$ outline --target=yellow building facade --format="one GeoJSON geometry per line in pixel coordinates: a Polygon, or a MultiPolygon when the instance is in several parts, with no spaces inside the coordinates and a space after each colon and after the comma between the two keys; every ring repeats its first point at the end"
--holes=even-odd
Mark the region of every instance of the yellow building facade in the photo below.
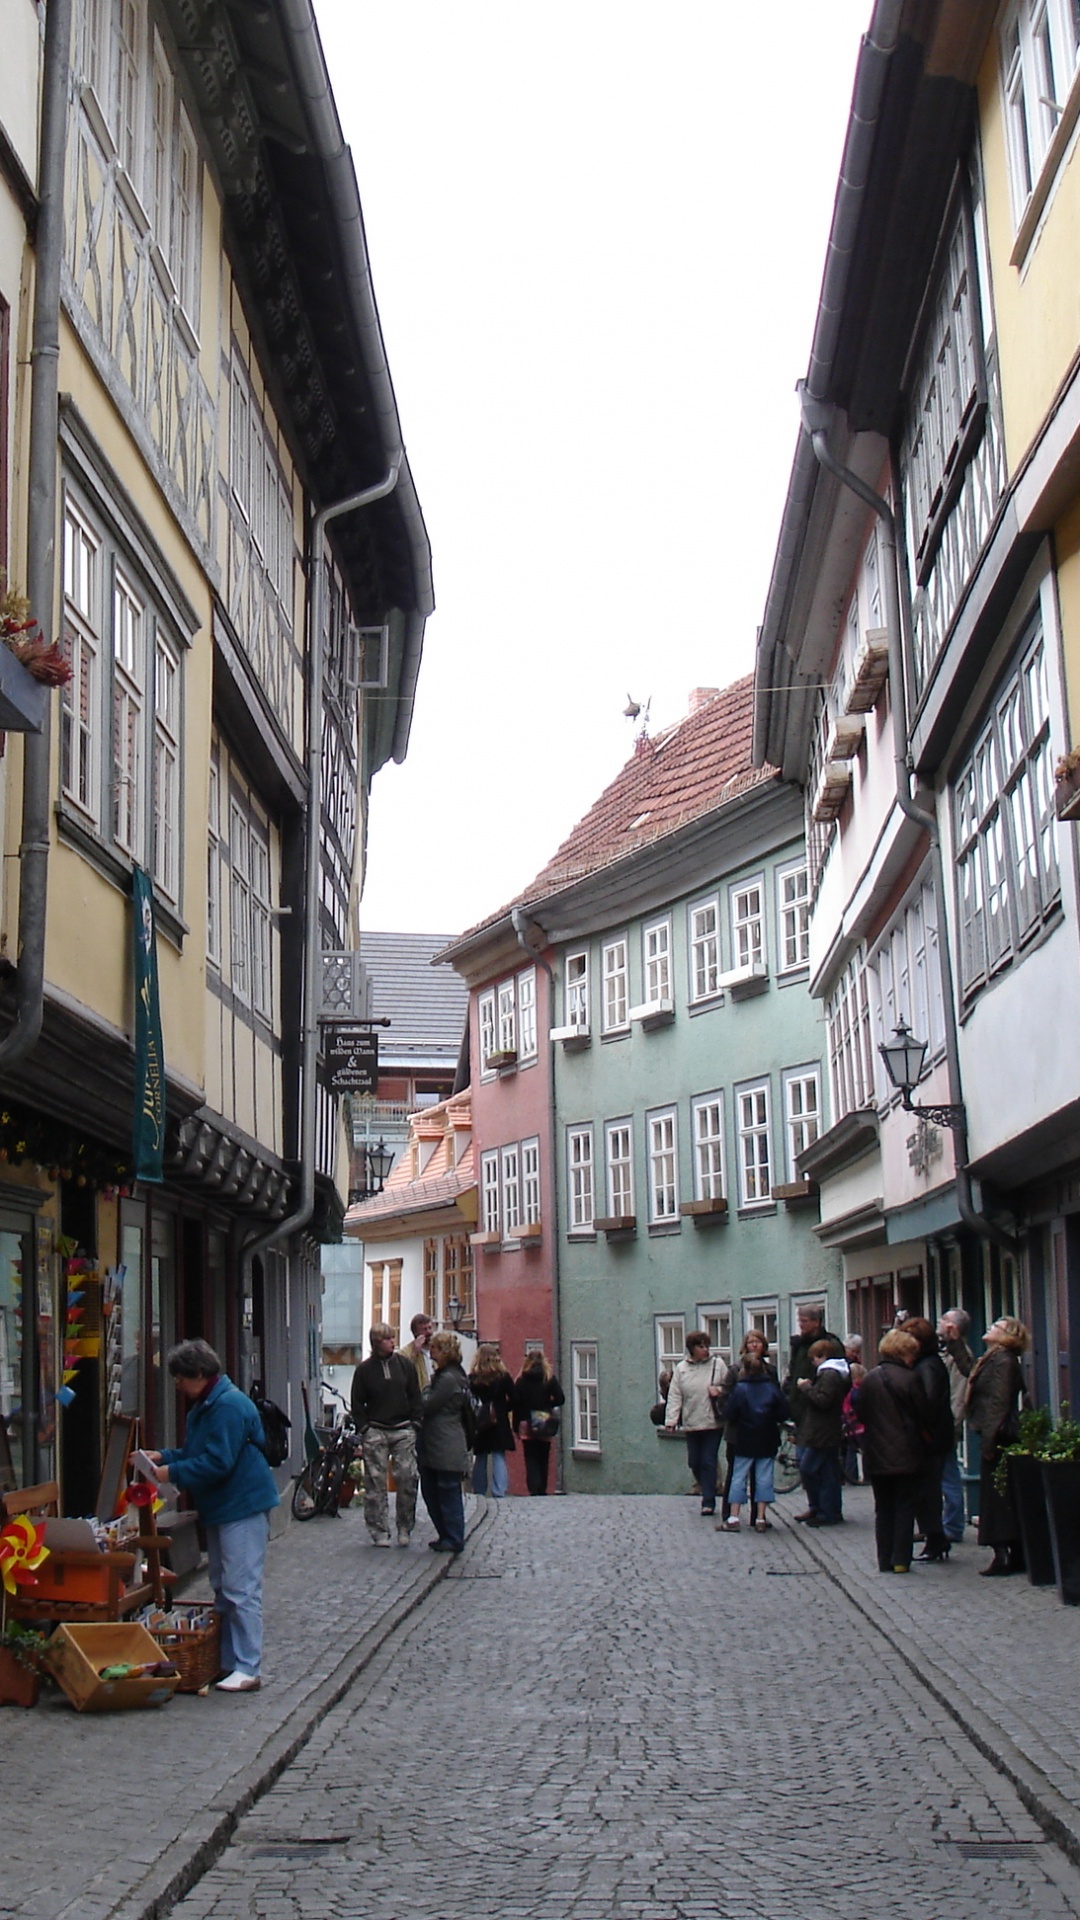
{"type": "Polygon", "coordinates": [[[368,783],[383,762],[404,754],[431,586],[429,549],[402,441],[369,282],[355,176],[342,140],[309,0],[280,0],[240,15],[217,0],[18,0],[20,74],[0,79],[0,298],[7,310],[4,535],[11,579],[30,590],[43,635],[60,639],[71,677],[49,695],[45,733],[10,736],[2,771],[4,848],[0,933],[10,970],[0,983],[0,1475],[22,1482],[61,1472],[66,1511],[88,1511],[109,1420],[135,1413],[152,1444],[172,1438],[176,1416],[163,1358],[176,1337],[207,1337],[243,1385],[258,1377],[300,1425],[298,1387],[319,1370],[319,1240],[338,1234],[347,1186],[346,1138],[318,1056],[323,957],[353,950],[368,783]],[[160,1175],[133,1162],[133,1111],[144,1095],[135,1054],[133,881],[149,876],[165,1073],[160,1175]],[[28,371],[51,315],[56,393],[28,371]],[[23,1305],[29,1272],[36,1273],[36,1314],[23,1305]]]}

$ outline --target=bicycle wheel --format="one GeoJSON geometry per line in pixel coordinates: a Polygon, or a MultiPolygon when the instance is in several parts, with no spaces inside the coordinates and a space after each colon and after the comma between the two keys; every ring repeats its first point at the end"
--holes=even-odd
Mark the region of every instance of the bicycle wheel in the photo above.
{"type": "Polygon", "coordinates": [[[315,1501],[315,1492],[313,1478],[313,1472],[317,1463],[309,1462],[294,1483],[291,1504],[292,1516],[299,1521],[310,1520],[318,1510],[315,1501]]]}
{"type": "Polygon", "coordinates": [[[339,1452],[328,1460],[325,1473],[317,1493],[318,1511],[330,1517],[336,1517],[339,1511],[341,1486],[344,1478],[345,1464],[344,1459],[339,1452]]]}
{"type": "Polygon", "coordinates": [[[790,1440],[784,1440],[776,1457],[774,1469],[774,1485],[777,1495],[795,1491],[801,1485],[801,1477],[795,1456],[794,1445],[790,1440]]]}

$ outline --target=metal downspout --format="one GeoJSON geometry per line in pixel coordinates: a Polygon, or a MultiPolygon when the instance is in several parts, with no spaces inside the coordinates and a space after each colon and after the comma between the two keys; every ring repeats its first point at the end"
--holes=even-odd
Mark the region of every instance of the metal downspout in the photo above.
{"type": "Polygon", "coordinates": [[[968,1138],[963,1102],[946,901],[944,865],[937,819],[912,798],[901,624],[899,573],[895,517],[889,503],[852,470],[835,458],[828,445],[828,432],[834,416],[832,404],[813,401],[801,382],[799,391],[803,420],[819,464],[859,497],[878,517],[883,553],[882,571],[887,638],[896,799],[901,811],[925,832],[930,846],[935,893],[940,905],[938,947],[944,1016],[948,1103],[961,1110],[952,1128],[955,1190],[961,1221],[973,1231],[1014,1255],[1018,1250],[1018,1241],[974,1209],[968,1163],[968,1138]]]}
{"type": "MultiPolygon", "coordinates": [[[[555,1090],[554,1056],[556,1043],[549,1039],[551,1099],[549,1105],[549,1148],[551,1156],[551,1190],[554,1216],[551,1235],[552,1315],[552,1341],[558,1365],[562,1367],[560,1297],[559,1240],[557,1215],[558,1151],[557,1120],[554,1094],[555,1090]]],[[[548,979],[549,997],[549,1029],[554,1016],[555,979],[551,965],[528,937],[528,929],[533,928],[542,933],[538,923],[530,919],[526,911],[519,907],[512,910],[511,919],[515,935],[523,951],[543,969],[548,979]]],[[[557,1492],[563,1489],[563,1448],[559,1447],[556,1454],[557,1470],[557,1492]]]]}
{"type": "Polygon", "coordinates": [[[325,536],[329,522],[384,498],[395,489],[403,456],[400,449],[393,454],[387,474],[379,483],[319,510],[313,519],[310,544],[312,579],[310,600],[309,693],[307,760],[308,803],[305,884],[305,911],[301,1037],[300,1141],[301,1189],[297,1207],[281,1221],[255,1234],[242,1250],[243,1292],[247,1293],[252,1259],[272,1243],[292,1234],[307,1224],[314,1208],[315,1182],[316,1082],[321,946],[320,909],[321,841],[321,803],[323,764],[323,687],[325,660],[325,536]]]}
{"type": "MultiPolygon", "coordinates": [[[[72,0],[50,0],[46,10],[43,58],[33,325],[32,329],[27,558],[27,593],[32,611],[47,637],[53,628],[56,592],[58,381],[60,341],[60,280],[64,232],[64,186],[72,0]]],[[[27,1056],[41,1033],[43,1012],[47,889],[50,828],[52,708],[40,733],[24,735],[21,839],[20,843],[16,1021],[0,1048],[0,1070],[27,1056]]]]}

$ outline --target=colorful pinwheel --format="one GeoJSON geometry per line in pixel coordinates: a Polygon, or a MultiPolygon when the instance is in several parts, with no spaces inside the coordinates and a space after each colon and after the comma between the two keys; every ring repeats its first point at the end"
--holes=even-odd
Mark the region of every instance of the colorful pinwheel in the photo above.
{"type": "Polygon", "coordinates": [[[35,1571],[49,1554],[49,1550],[44,1544],[44,1523],[34,1523],[28,1516],[20,1515],[8,1522],[0,1532],[0,1576],[7,1594],[14,1596],[19,1587],[32,1587],[38,1585],[35,1571]]]}
{"type": "Polygon", "coordinates": [[[127,1488],[125,1496],[127,1505],[148,1508],[154,1515],[163,1509],[164,1502],[151,1483],[145,1480],[133,1481],[127,1488]]]}

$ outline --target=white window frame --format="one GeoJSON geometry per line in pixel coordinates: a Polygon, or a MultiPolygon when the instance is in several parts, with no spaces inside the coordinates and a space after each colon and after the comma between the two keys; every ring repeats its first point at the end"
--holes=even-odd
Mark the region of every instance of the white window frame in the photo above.
{"type": "Polygon", "coordinates": [[[746,1210],[769,1206],[772,1200],[773,1168],[773,1150],[771,1120],[771,1088],[768,1079],[742,1083],[735,1090],[735,1116],[739,1171],[740,1208],[746,1210]],[[764,1159],[760,1152],[764,1143],[764,1159]]]}
{"type": "Polygon", "coordinates": [[[838,1121],[847,1115],[873,1106],[875,1093],[875,1065],[871,1034],[868,973],[865,951],[861,946],[847,962],[825,1003],[829,1048],[830,1078],[833,1121],[838,1121]]]}
{"type": "Polygon", "coordinates": [[[64,607],[72,678],[61,690],[62,713],[61,776],[64,795],[95,827],[100,818],[102,737],[101,680],[104,633],[103,599],[105,559],[101,535],[67,498],[64,510],[64,607]]]}
{"type": "Polygon", "coordinates": [[[221,783],[220,761],[217,751],[212,751],[209,767],[207,860],[207,959],[216,968],[220,968],[221,956],[221,890],[220,805],[221,783]]]}
{"type": "Polygon", "coordinates": [[[699,1304],[696,1310],[696,1324],[709,1335],[711,1358],[723,1360],[725,1367],[731,1367],[734,1359],[734,1318],[731,1302],[699,1304]],[[725,1327],[727,1336],[724,1340],[725,1327]]]}
{"type": "Polygon", "coordinates": [[[661,1313],[654,1316],[654,1347],[657,1379],[663,1371],[674,1372],[675,1365],[687,1357],[685,1315],[678,1313],[661,1313]]]}
{"type": "Polygon", "coordinates": [[[962,997],[970,1002],[1002,967],[1021,959],[1027,946],[1061,902],[1061,878],[1054,807],[1047,654],[1041,611],[1035,613],[1012,665],[996,687],[976,743],[951,781],[958,930],[957,955],[962,997]]]}
{"type": "Polygon", "coordinates": [[[573,1447],[575,1452],[597,1454],[601,1452],[598,1363],[598,1346],[596,1342],[571,1342],[573,1411],[574,1415],[573,1447]]]}
{"type": "Polygon", "coordinates": [[[587,950],[567,954],[565,966],[564,1011],[566,1026],[588,1030],[590,1022],[589,955],[587,950]]]}
{"type": "Polygon", "coordinates": [[[537,1058],[537,1023],[536,968],[528,968],[519,973],[516,978],[518,1053],[519,1061],[527,1061],[537,1058]]]}
{"type": "Polygon", "coordinates": [[[647,1006],[670,1001],[672,996],[672,923],[670,917],[664,917],[648,923],[642,928],[642,946],[644,1002],[647,1006]]]}
{"type": "Polygon", "coordinates": [[[136,863],[144,859],[144,720],[146,681],[147,617],[146,602],[122,568],[116,565],[113,575],[113,656],[111,725],[112,741],[112,836],[116,845],[136,863]]]}
{"type": "Polygon", "coordinates": [[[154,655],[154,678],[151,853],[151,869],[155,882],[165,897],[175,904],[179,899],[181,835],[181,663],[179,653],[158,623],[155,634],[154,655]]]}
{"type": "Polygon", "coordinates": [[[776,874],[777,904],[777,971],[782,974],[805,970],[809,963],[810,892],[808,865],[804,859],[778,867],[776,874]]]}
{"type": "Polygon", "coordinates": [[[900,1020],[915,1034],[929,1042],[928,1063],[942,1055],[945,1042],[945,1013],[939,952],[937,902],[931,878],[920,881],[883,935],[869,964],[876,979],[874,1010],[877,1041],[890,1042],[900,1020]]]}
{"type": "Polygon", "coordinates": [[[1074,84],[1080,59],[1080,23],[1070,0],[1014,0],[1000,28],[1000,66],[1014,222],[1018,224],[1038,182],[1074,84]]]}
{"type": "Polygon", "coordinates": [[[633,1129],[631,1117],[622,1117],[605,1122],[605,1159],[607,1211],[610,1217],[630,1217],[634,1214],[633,1129]]]}
{"type": "Polygon", "coordinates": [[[782,1078],[787,1178],[792,1184],[801,1178],[796,1165],[796,1157],[818,1138],[821,1130],[821,1073],[817,1063],[784,1070],[782,1078]]]}
{"type": "Polygon", "coordinates": [[[268,824],[251,798],[234,791],[230,796],[229,813],[230,919],[230,985],[237,998],[272,1024],[273,991],[271,898],[271,859],[268,824]]]}
{"type": "Polygon", "coordinates": [[[499,1149],[502,1223],[503,1240],[515,1239],[522,1223],[520,1166],[520,1156],[518,1143],[508,1143],[499,1149]]]}
{"type": "Polygon", "coordinates": [[[521,1185],[523,1225],[538,1225],[541,1219],[540,1149],[538,1136],[521,1142],[521,1185]]]}
{"type": "Polygon", "coordinates": [[[688,908],[689,986],[691,1004],[713,999],[719,991],[721,960],[720,904],[718,894],[692,904],[688,908]]]}
{"type": "Polygon", "coordinates": [[[480,1161],[480,1176],[483,1231],[488,1234],[500,1234],[500,1202],[501,1198],[499,1157],[498,1150],[490,1150],[482,1153],[480,1161]]]}
{"type": "Polygon", "coordinates": [[[510,978],[499,982],[496,989],[496,1035],[498,1052],[517,1052],[517,1011],[514,979],[510,978]]]}
{"type": "Polygon", "coordinates": [[[766,938],[765,884],[763,874],[756,874],[729,886],[729,913],[733,970],[738,971],[764,965],[767,951],[766,938]]]}
{"type": "Polygon", "coordinates": [[[694,1197],[699,1200],[723,1199],[727,1195],[724,1131],[724,1096],[720,1090],[693,1098],[691,1107],[694,1166],[694,1197]]]}
{"type": "Polygon", "coordinates": [[[629,980],[629,944],[626,936],[622,935],[603,944],[602,951],[603,1031],[607,1035],[629,1030],[630,985],[629,980]]]}
{"type": "Polygon", "coordinates": [[[496,1024],[495,1017],[495,998],[494,989],[489,989],[478,995],[477,1006],[481,1078],[493,1079],[495,1070],[487,1065],[488,1058],[495,1050],[496,1024]]]}
{"type": "Polygon", "coordinates": [[[744,1300],[742,1304],[743,1338],[752,1331],[760,1332],[767,1341],[772,1355],[778,1359],[779,1329],[780,1325],[779,1300],[778,1296],[762,1296],[744,1300]]]}
{"type": "Polygon", "coordinates": [[[568,1229],[570,1233],[592,1233],[594,1229],[595,1210],[594,1165],[594,1134],[592,1124],[567,1126],[566,1133],[567,1172],[567,1211],[568,1229]]]}
{"type": "Polygon", "coordinates": [[[645,1116],[648,1178],[649,1225],[666,1225],[679,1219],[679,1136],[677,1107],[670,1106],[649,1111],[645,1116]]]}

